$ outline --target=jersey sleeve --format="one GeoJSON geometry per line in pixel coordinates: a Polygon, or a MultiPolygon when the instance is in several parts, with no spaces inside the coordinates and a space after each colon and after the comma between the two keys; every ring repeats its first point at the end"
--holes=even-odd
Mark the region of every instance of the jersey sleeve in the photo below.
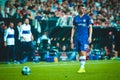
{"type": "Polygon", "coordinates": [[[6,28],[4,35],[4,41],[6,42],[8,34],[8,30],[6,28]]]}
{"type": "Polygon", "coordinates": [[[22,30],[23,24],[20,28],[20,32],[19,36],[20,38],[24,35],[22,35],[23,29],[22,30]]]}
{"type": "Polygon", "coordinates": [[[92,24],[93,26],[93,20],[89,15],[88,17],[88,25],[92,24]]]}

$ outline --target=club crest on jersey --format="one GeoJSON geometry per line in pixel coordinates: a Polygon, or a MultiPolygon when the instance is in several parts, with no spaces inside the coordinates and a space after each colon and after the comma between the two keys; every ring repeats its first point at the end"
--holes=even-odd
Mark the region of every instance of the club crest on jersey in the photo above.
{"type": "Polygon", "coordinates": [[[83,21],[84,22],[86,22],[85,18],[83,21]]]}

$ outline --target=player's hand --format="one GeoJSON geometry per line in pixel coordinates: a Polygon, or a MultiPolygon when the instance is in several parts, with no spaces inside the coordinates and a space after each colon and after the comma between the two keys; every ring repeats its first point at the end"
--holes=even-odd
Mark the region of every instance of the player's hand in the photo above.
{"type": "Polygon", "coordinates": [[[73,39],[71,37],[70,43],[73,44],[73,39]]]}
{"type": "Polygon", "coordinates": [[[92,42],[92,38],[90,36],[88,39],[89,44],[90,43],[92,42]]]}
{"type": "Polygon", "coordinates": [[[5,41],[4,44],[5,48],[7,45],[5,41]]]}
{"type": "Polygon", "coordinates": [[[31,36],[31,39],[34,40],[34,38],[35,37],[31,36]]]}
{"type": "Polygon", "coordinates": [[[23,36],[22,38],[26,41],[26,38],[23,36]]]}
{"type": "Polygon", "coordinates": [[[70,43],[70,47],[73,48],[74,48],[73,39],[71,37],[70,43]]]}
{"type": "Polygon", "coordinates": [[[73,49],[74,48],[74,44],[72,43],[71,42],[70,48],[73,49]]]}

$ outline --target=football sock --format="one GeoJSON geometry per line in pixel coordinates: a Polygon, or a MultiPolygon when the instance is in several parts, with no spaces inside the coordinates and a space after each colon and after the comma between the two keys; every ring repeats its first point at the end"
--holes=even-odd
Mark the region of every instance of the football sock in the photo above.
{"type": "Polygon", "coordinates": [[[80,56],[79,58],[80,64],[80,68],[84,68],[85,67],[86,57],[87,56],[80,56]]]}

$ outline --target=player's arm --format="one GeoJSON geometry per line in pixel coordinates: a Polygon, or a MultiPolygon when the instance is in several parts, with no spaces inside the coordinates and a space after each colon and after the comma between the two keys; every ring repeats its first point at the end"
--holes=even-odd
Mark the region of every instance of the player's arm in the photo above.
{"type": "Polygon", "coordinates": [[[8,34],[7,30],[5,30],[4,37],[4,46],[6,47],[7,44],[6,43],[8,34]]]}
{"type": "Polygon", "coordinates": [[[31,33],[31,39],[34,40],[34,37],[31,33]]]}
{"type": "Polygon", "coordinates": [[[23,26],[24,26],[23,24],[20,28],[20,36],[19,34],[20,38],[20,39],[24,39],[26,42],[26,38],[23,36],[23,26]]]}
{"type": "Polygon", "coordinates": [[[75,18],[74,16],[73,22],[73,26],[71,32],[71,37],[70,41],[71,47],[72,49],[74,47],[73,40],[76,28],[76,25],[75,18]]]}
{"type": "Polygon", "coordinates": [[[90,24],[89,27],[89,33],[88,42],[91,43],[92,41],[92,35],[93,31],[92,24],[90,24]]]}
{"type": "Polygon", "coordinates": [[[30,30],[31,40],[34,40],[34,37],[31,31],[31,26],[29,25],[30,30]]]}
{"type": "Polygon", "coordinates": [[[75,26],[73,26],[71,32],[71,38],[70,43],[73,44],[73,39],[75,31],[75,26]]]}

